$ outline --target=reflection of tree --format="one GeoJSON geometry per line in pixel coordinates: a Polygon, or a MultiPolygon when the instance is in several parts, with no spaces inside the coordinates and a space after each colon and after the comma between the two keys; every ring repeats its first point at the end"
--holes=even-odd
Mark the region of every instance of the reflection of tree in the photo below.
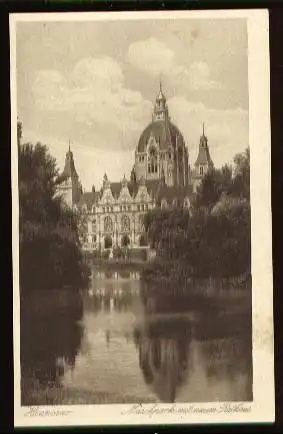
{"type": "MultiPolygon", "coordinates": [[[[60,381],[64,374],[66,367],[73,369],[75,365],[76,357],[80,349],[83,334],[83,330],[81,326],[78,322],[82,317],[82,304],[78,303],[63,314],[54,315],[54,310],[43,315],[35,314],[29,314],[25,312],[21,314],[21,366],[22,382],[29,380],[37,381],[43,386],[49,386],[53,384],[60,385],[60,381]]],[[[33,390],[25,390],[22,394],[23,405],[29,405],[29,397],[33,390]]]]}
{"type": "Polygon", "coordinates": [[[84,299],[84,304],[86,311],[94,313],[103,311],[106,312],[116,311],[117,312],[127,311],[131,308],[133,301],[133,295],[129,292],[125,290],[121,291],[115,292],[114,291],[107,293],[103,295],[99,293],[94,294],[90,296],[86,295],[84,299]]]}
{"type": "Polygon", "coordinates": [[[177,388],[181,386],[186,374],[189,347],[190,341],[190,328],[188,323],[177,320],[158,320],[155,322],[148,322],[143,329],[136,328],[134,332],[134,342],[139,351],[139,363],[144,379],[147,384],[151,385],[155,392],[163,402],[174,402],[177,388]]]}

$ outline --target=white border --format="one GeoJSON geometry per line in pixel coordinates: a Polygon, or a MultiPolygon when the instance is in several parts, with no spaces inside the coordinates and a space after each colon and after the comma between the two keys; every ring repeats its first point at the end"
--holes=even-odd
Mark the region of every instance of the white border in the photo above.
{"type": "Polygon", "coordinates": [[[13,258],[14,346],[14,418],[15,426],[126,425],[143,424],[201,423],[274,422],[274,399],[273,318],[272,238],[271,213],[271,161],[269,61],[269,26],[267,10],[224,10],[220,11],[200,11],[128,12],[13,14],[10,15],[11,71],[11,124],[12,149],[11,156],[12,178],[12,226],[13,258]],[[167,19],[226,19],[247,18],[248,34],[249,102],[249,125],[251,160],[252,262],[253,298],[253,402],[240,405],[215,403],[197,404],[151,405],[145,404],[135,412],[130,412],[131,405],[117,405],[46,407],[29,409],[20,405],[20,356],[19,291],[19,266],[18,201],[17,118],[16,46],[16,22],[55,21],[91,21],[167,19]]]}

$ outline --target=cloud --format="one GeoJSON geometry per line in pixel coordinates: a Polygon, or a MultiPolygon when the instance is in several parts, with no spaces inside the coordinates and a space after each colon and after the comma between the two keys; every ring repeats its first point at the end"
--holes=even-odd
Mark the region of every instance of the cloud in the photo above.
{"type": "Polygon", "coordinates": [[[195,90],[203,89],[204,90],[214,89],[220,87],[218,83],[210,79],[210,70],[207,64],[203,62],[194,62],[189,68],[187,72],[187,73],[191,88],[195,90]]]}
{"type": "Polygon", "coordinates": [[[129,46],[128,53],[128,57],[131,63],[142,70],[150,74],[155,75],[170,73],[174,69],[175,63],[175,55],[163,42],[158,40],[154,38],[148,38],[150,39],[140,41],[133,43],[129,46]]]}
{"type": "MultiPolygon", "coordinates": [[[[94,184],[97,190],[102,186],[103,176],[106,171],[110,181],[118,181],[122,179],[124,174],[129,179],[130,174],[134,161],[134,149],[121,151],[120,148],[112,150],[94,147],[88,147],[82,142],[77,141],[70,144],[74,155],[75,165],[78,174],[84,189],[89,191],[94,184]]],[[[59,170],[63,170],[66,152],[68,149],[69,144],[67,140],[60,140],[51,135],[41,135],[41,142],[48,146],[49,151],[56,159],[59,170]]],[[[29,141],[35,144],[38,140],[38,132],[30,130],[24,130],[23,141],[29,141]]]]}
{"type": "Polygon", "coordinates": [[[172,121],[176,124],[183,134],[190,153],[190,164],[193,165],[197,155],[199,140],[202,133],[202,125],[205,124],[205,133],[208,138],[211,154],[216,166],[220,166],[228,162],[232,162],[233,158],[235,154],[244,150],[249,144],[248,111],[238,108],[230,110],[224,110],[210,109],[201,103],[193,103],[181,96],[177,96],[168,100],[169,111],[172,121]]]}
{"type": "Polygon", "coordinates": [[[113,59],[101,56],[96,58],[84,58],[79,61],[69,75],[65,77],[58,71],[39,71],[34,78],[33,93],[37,109],[52,112],[66,112],[76,122],[88,125],[95,124],[114,127],[121,133],[127,132],[128,137],[132,137],[134,133],[138,131],[142,122],[147,122],[150,117],[152,106],[151,102],[145,100],[140,92],[129,89],[125,87],[123,74],[120,65],[113,59]]]}
{"type": "Polygon", "coordinates": [[[153,38],[147,39],[133,43],[129,46],[128,53],[128,58],[131,64],[148,74],[156,76],[164,76],[173,82],[180,81],[187,87],[192,90],[207,90],[219,88],[220,84],[211,79],[211,74],[209,66],[204,62],[195,62],[191,64],[189,68],[177,62],[174,52],[167,47],[163,42],[153,38]]]}

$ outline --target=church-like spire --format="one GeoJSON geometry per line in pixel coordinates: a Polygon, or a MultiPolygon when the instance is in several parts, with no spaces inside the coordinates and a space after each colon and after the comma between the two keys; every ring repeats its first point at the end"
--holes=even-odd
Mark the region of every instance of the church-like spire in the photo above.
{"type": "Polygon", "coordinates": [[[203,121],[202,128],[202,136],[200,138],[200,147],[206,147],[208,146],[207,142],[207,138],[205,134],[204,122],[203,121]]]}
{"type": "Polygon", "coordinates": [[[156,98],[156,101],[154,109],[153,117],[153,121],[156,121],[168,119],[168,111],[165,94],[164,94],[161,81],[160,79],[159,86],[159,92],[156,98]]]}
{"type": "Polygon", "coordinates": [[[156,99],[158,101],[164,101],[165,104],[166,102],[166,98],[164,94],[162,86],[162,82],[160,78],[159,85],[159,92],[156,99]]]}
{"type": "Polygon", "coordinates": [[[71,142],[69,138],[69,143],[67,155],[73,156],[71,155],[73,155],[71,151],[71,147],[70,144],[71,142]]]}
{"type": "Polygon", "coordinates": [[[69,178],[74,179],[78,179],[78,176],[76,171],[75,166],[73,155],[73,154],[70,147],[70,141],[69,139],[69,144],[67,153],[66,153],[64,169],[61,175],[61,177],[65,179],[69,178]]]}
{"type": "Polygon", "coordinates": [[[199,150],[197,159],[195,163],[195,166],[199,172],[202,172],[201,174],[205,173],[203,172],[201,171],[206,170],[210,167],[214,165],[211,159],[209,149],[208,142],[207,138],[205,134],[204,123],[202,125],[202,134],[200,138],[199,146],[199,150]]]}

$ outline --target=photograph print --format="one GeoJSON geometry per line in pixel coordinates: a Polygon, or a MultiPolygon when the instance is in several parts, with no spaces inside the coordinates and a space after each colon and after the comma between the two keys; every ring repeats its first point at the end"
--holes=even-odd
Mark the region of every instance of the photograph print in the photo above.
{"type": "Polygon", "coordinates": [[[242,421],[271,421],[274,416],[273,385],[272,269],[271,246],[269,94],[268,81],[268,16],[265,11],[195,12],[182,13],[19,14],[10,16],[11,62],[13,228],[15,393],[15,424],[24,426],[31,425],[122,424],[242,421]]]}

